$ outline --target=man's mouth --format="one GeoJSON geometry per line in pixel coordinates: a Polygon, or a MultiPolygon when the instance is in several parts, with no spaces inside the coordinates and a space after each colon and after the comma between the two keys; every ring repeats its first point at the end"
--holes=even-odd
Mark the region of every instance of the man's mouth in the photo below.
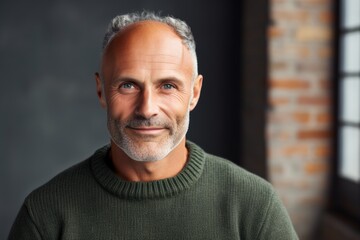
{"type": "Polygon", "coordinates": [[[155,126],[142,126],[140,127],[128,127],[130,130],[135,132],[139,134],[150,135],[154,135],[159,134],[167,128],[155,126]]]}

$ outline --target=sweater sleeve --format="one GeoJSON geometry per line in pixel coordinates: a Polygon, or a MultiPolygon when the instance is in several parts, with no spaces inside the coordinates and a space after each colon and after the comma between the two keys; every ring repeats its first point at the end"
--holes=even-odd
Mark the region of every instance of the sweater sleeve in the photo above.
{"type": "Polygon", "coordinates": [[[296,233],[293,227],[290,219],[285,208],[281,202],[281,201],[275,192],[273,192],[270,202],[262,223],[260,230],[256,239],[259,240],[297,240],[298,238],[296,233]]]}
{"type": "Polygon", "coordinates": [[[42,239],[38,230],[30,215],[28,210],[25,204],[21,207],[21,208],[17,216],[9,234],[8,240],[37,240],[42,239]]]}

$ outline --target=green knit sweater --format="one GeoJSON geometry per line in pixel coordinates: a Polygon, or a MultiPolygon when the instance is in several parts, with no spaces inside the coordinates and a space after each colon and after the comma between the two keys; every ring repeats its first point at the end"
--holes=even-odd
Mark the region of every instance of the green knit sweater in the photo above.
{"type": "Polygon", "coordinates": [[[27,197],[16,219],[9,235],[9,239],[42,239],[46,240],[59,239],[87,239],[102,239],[106,240],[119,239],[139,239],[173,240],[202,239],[206,240],[229,239],[253,240],[260,239],[289,240],[298,239],[288,216],[278,197],[272,188],[267,182],[226,160],[206,153],[199,146],[187,141],[187,146],[189,150],[189,161],[182,171],[175,177],[151,182],[131,182],[120,179],[111,169],[108,158],[109,146],[104,147],[95,152],[90,158],[61,173],[46,184],[33,192],[27,197]]]}

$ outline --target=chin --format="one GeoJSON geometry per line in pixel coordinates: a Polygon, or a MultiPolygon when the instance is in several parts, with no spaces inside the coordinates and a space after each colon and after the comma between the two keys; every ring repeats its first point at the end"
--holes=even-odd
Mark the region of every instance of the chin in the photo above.
{"type": "Polygon", "coordinates": [[[175,148],[171,141],[164,141],[166,142],[158,141],[132,141],[127,140],[123,141],[113,141],[127,156],[133,160],[140,162],[155,162],[163,159],[175,148]]]}
{"type": "Polygon", "coordinates": [[[113,142],[131,159],[140,162],[155,162],[161,160],[165,158],[176,148],[177,148],[184,138],[186,131],[184,131],[183,134],[178,134],[171,136],[145,137],[141,137],[133,135],[127,134],[124,131],[120,134],[111,134],[113,142]]]}
{"type": "Polygon", "coordinates": [[[138,148],[131,149],[131,148],[122,149],[130,158],[136,161],[141,162],[155,162],[164,159],[172,150],[172,148],[166,148],[162,146],[156,146],[158,144],[155,144],[155,146],[143,146],[138,148]]]}

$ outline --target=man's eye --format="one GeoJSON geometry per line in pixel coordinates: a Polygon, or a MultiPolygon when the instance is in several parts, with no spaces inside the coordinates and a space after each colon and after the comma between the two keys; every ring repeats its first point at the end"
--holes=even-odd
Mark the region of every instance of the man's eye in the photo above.
{"type": "Polygon", "coordinates": [[[175,86],[171,84],[165,84],[161,87],[163,87],[163,89],[167,89],[167,90],[175,88],[175,86]]]}
{"type": "Polygon", "coordinates": [[[129,89],[134,88],[134,84],[130,83],[125,83],[120,86],[120,87],[125,89],[129,89]]]}

